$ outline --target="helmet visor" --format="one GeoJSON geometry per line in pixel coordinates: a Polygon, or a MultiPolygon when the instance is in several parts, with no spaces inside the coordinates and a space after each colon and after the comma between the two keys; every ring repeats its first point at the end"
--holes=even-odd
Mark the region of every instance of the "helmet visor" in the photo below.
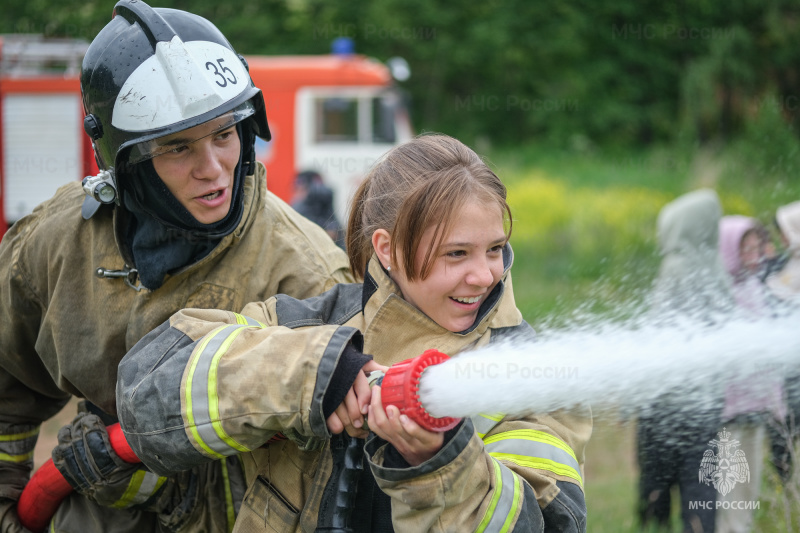
{"type": "Polygon", "coordinates": [[[183,130],[156,138],[138,143],[132,146],[129,156],[129,163],[135,164],[184,147],[201,139],[214,135],[230,128],[245,119],[255,114],[254,105],[248,100],[234,109],[202,124],[183,130]]]}

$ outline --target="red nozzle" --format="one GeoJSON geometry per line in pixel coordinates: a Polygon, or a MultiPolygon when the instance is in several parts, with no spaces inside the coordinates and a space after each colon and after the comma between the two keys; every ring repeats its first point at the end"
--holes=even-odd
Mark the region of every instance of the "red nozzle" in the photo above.
{"type": "Polygon", "coordinates": [[[419,396],[419,385],[422,372],[429,366],[441,363],[450,358],[445,354],[434,349],[430,349],[417,357],[396,363],[389,368],[382,380],[381,387],[381,398],[384,406],[393,405],[397,406],[399,410],[425,429],[435,432],[444,432],[456,426],[461,420],[451,417],[435,418],[428,414],[422,405],[419,396]]]}

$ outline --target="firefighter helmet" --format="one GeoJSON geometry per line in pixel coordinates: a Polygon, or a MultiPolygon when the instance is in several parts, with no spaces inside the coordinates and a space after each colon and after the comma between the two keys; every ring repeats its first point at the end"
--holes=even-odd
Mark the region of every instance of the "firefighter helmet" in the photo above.
{"type": "MultiPolygon", "coordinates": [[[[121,0],[115,6],[111,21],[100,31],[87,50],[82,64],[81,87],[85,112],[84,129],[91,139],[101,174],[95,177],[94,186],[105,193],[93,193],[99,201],[120,203],[120,194],[110,194],[109,185],[122,194],[132,165],[156,156],[171,147],[159,141],[167,135],[174,141],[174,134],[218,118],[213,129],[208,134],[250,118],[248,126],[254,135],[248,135],[247,140],[255,141],[255,134],[269,141],[270,135],[262,92],[251,81],[244,58],[236,53],[222,33],[208,19],[180,10],[150,7],[140,0],[121,0]]],[[[244,153],[252,157],[253,147],[243,145],[244,153]]],[[[181,139],[187,143],[197,139],[181,139]]]]}

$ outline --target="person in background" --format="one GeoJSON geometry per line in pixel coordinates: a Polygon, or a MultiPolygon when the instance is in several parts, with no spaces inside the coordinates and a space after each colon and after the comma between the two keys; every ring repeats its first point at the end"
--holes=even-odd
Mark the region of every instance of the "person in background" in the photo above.
{"type": "MultiPolygon", "coordinates": [[[[651,405],[643,407],[637,424],[637,454],[640,471],[638,500],[639,522],[644,530],[654,527],[671,531],[672,488],[679,490],[682,531],[686,533],[713,533],[715,528],[715,512],[713,506],[698,506],[696,502],[716,502],[717,492],[713,486],[697,482],[701,459],[718,430],[721,402],[715,392],[692,403],[686,399],[697,391],[682,391],[665,395],[651,405]]],[[[733,308],[730,286],[718,253],[718,224],[722,214],[721,204],[715,190],[700,189],[681,196],[661,208],[657,221],[657,238],[662,259],[658,275],[651,292],[648,312],[657,323],[672,323],[683,320],[698,321],[711,327],[727,317],[733,308]]]]}
{"type": "MultiPolygon", "coordinates": [[[[749,480],[738,483],[727,493],[721,496],[722,502],[756,501],[760,492],[761,478],[763,471],[764,446],[768,426],[780,427],[780,433],[773,435],[772,439],[785,439],[787,428],[783,427],[787,415],[783,378],[778,369],[764,368],[756,373],[738,376],[730,380],[725,387],[722,423],[730,434],[730,440],[738,442],[738,449],[744,452],[749,469],[749,480]]],[[[732,284],[734,298],[746,317],[758,318],[770,315],[772,305],[771,296],[760,275],[764,262],[768,240],[765,228],[757,219],[740,215],[729,215],[720,219],[720,253],[732,284]]],[[[732,505],[722,505],[717,513],[717,533],[747,532],[752,530],[753,516],[752,510],[742,509],[732,505]]]]}
{"type": "Polygon", "coordinates": [[[790,301],[800,298],[800,201],[780,207],[776,212],[775,221],[784,249],[784,260],[766,280],[767,285],[777,297],[790,301]]]}
{"type": "Polygon", "coordinates": [[[175,314],[124,357],[119,367],[118,402],[121,426],[134,452],[154,471],[164,476],[216,458],[246,453],[243,458],[250,486],[234,531],[486,531],[586,531],[586,509],[583,488],[584,450],[593,426],[588,408],[516,417],[495,413],[464,419],[446,432],[428,431],[394,407],[382,405],[380,388],[369,389],[364,371],[395,364],[434,348],[450,356],[516,336],[529,337],[533,332],[515,305],[511,282],[512,251],[508,242],[512,222],[504,185],[477,154],[455,139],[442,135],[425,135],[393,148],[374,165],[355,194],[348,224],[347,249],[352,270],[364,283],[342,284],[315,299],[299,300],[282,295],[247,305],[241,313],[188,309],[175,314]],[[341,501],[353,502],[343,514],[341,501]],[[277,432],[289,438],[275,442],[277,432]],[[368,437],[366,444],[352,438],[368,437]]]}
{"type": "Polygon", "coordinates": [[[757,219],[741,215],[730,215],[722,218],[720,222],[720,253],[725,267],[731,279],[734,296],[738,305],[754,314],[767,313],[770,305],[771,295],[763,281],[763,272],[767,257],[767,249],[770,243],[766,229],[757,219]]]}
{"type": "Polygon", "coordinates": [[[101,173],[82,184],[70,183],[8,230],[0,246],[0,532],[22,532],[15,505],[28,480],[40,424],[60,411],[73,395],[83,399],[80,415],[60,432],[53,463],[76,490],[62,503],[49,527],[52,532],[101,531],[144,533],[158,530],[228,532],[239,509],[246,486],[240,462],[234,457],[207,463],[165,480],[141,467],[121,472],[108,466],[123,463],[109,447],[105,424],[116,421],[117,363],[140,339],[182,307],[239,309],[248,302],[283,292],[301,298],[318,294],[338,283],[352,280],[346,256],[320,228],[303,218],[266,190],[266,169],[254,159],[255,136],[270,139],[262,92],[253,85],[242,59],[212,23],[196,15],[175,9],[154,9],[140,0],[122,0],[116,4],[111,21],[98,33],[84,56],[81,77],[86,133],[90,136],[101,173]]]}
{"type": "MultiPolygon", "coordinates": [[[[781,260],[766,279],[767,285],[775,297],[789,305],[796,307],[800,302],[800,200],[783,206],[777,209],[774,221],[784,249],[781,260]]],[[[800,368],[789,369],[785,379],[788,410],[786,425],[788,429],[788,437],[773,439],[773,460],[783,480],[788,480],[792,473],[792,466],[797,463],[796,446],[800,429],[800,368]]]]}
{"type": "Polygon", "coordinates": [[[309,170],[298,173],[295,179],[295,189],[291,205],[296,211],[324,229],[329,235],[340,247],[344,248],[344,231],[334,211],[334,191],[325,184],[323,178],[318,172],[309,170]]]}

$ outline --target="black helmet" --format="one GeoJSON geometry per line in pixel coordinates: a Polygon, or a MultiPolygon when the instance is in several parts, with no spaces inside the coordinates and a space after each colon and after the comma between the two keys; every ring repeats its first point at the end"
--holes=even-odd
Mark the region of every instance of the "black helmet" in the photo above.
{"type": "Polygon", "coordinates": [[[226,120],[214,122],[216,132],[250,117],[253,133],[269,141],[270,135],[262,92],[251,81],[244,58],[236,53],[221,32],[208,20],[184,11],[151,7],[139,0],[121,0],[115,6],[111,21],[100,31],[87,50],[82,66],[81,87],[85,112],[84,128],[92,141],[101,175],[84,180],[84,188],[100,201],[120,203],[120,192],[131,175],[128,170],[131,165],[153,157],[172,146],[159,144],[159,139],[221,117],[226,120]],[[94,180],[88,188],[86,180],[94,180]]]}

